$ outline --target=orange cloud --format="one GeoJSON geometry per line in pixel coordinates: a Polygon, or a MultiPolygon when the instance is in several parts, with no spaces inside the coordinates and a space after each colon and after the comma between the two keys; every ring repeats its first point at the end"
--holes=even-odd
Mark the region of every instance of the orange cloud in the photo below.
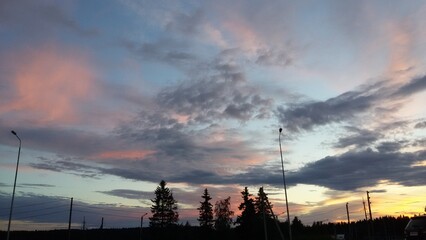
{"type": "Polygon", "coordinates": [[[77,107],[89,99],[94,91],[94,72],[86,56],[78,51],[68,51],[62,50],[52,47],[49,47],[20,53],[16,56],[12,84],[14,97],[8,101],[6,105],[0,107],[0,113],[12,113],[22,115],[29,117],[31,121],[35,121],[39,123],[54,122],[60,122],[64,123],[74,122],[79,119],[77,107]]]}
{"type": "Polygon", "coordinates": [[[155,153],[155,151],[147,150],[125,150],[121,151],[110,151],[101,153],[94,156],[91,158],[100,159],[141,159],[145,157],[154,153],[155,153]]]}
{"type": "Polygon", "coordinates": [[[410,29],[400,23],[392,23],[388,25],[389,47],[390,52],[389,59],[388,71],[391,76],[394,76],[394,80],[398,83],[407,81],[407,76],[406,75],[407,71],[417,63],[417,60],[412,56],[413,40],[414,36],[410,29]]]}
{"type": "Polygon", "coordinates": [[[227,28],[229,32],[233,34],[237,41],[243,48],[244,49],[248,51],[255,52],[259,47],[262,43],[262,41],[258,36],[256,32],[247,24],[243,22],[234,19],[231,21],[229,21],[225,23],[225,27],[227,28]]]}

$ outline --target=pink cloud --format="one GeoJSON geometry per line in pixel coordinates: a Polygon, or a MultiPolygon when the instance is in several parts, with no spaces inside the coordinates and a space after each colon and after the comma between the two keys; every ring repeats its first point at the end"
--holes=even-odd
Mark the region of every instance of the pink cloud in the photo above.
{"type": "Polygon", "coordinates": [[[14,72],[12,73],[11,86],[12,95],[11,99],[6,100],[6,104],[0,107],[0,114],[8,113],[16,115],[37,123],[45,123],[56,122],[67,123],[79,121],[79,111],[78,107],[90,99],[95,91],[94,80],[94,71],[86,55],[76,50],[65,50],[52,47],[43,47],[27,51],[21,51],[13,57],[13,66],[14,72]]]}

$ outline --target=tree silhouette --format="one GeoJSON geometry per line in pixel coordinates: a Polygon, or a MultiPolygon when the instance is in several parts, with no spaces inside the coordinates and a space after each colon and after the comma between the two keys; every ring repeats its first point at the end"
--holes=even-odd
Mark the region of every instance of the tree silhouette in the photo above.
{"type": "Polygon", "coordinates": [[[155,199],[152,199],[153,204],[151,207],[152,217],[149,218],[151,227],[159,227],[161,228],[176,224],[179,218],[179,215],[177,211],[177,201],[173,198],[173,194],[171,193],[170,189],[166,187],[166,183],[163,179],[158,186],[155,191],[155,199]]]}
{"type": "Polygon", "coordinates": [[[266,219],[273,219],[272,213],[271,210],[273,206],[269,201],[267,194],[263,191],[263,187],[260,187],[259,190],[258,195],[255,199],[255,204],[254,202],[256,213],[256,214],[262,218],[262,220],[264,215],[266,219]]]}
{"type": "Polygon", "coordinates": [[[249,193],[247,187],[245,187],[244,191],[241,192],[243,200],[243,202],[239,205],[238,209],[242,211],[240,216],[237,216],[237,220],[236,221],[241,227],[245,229],[249,229],[253,227],[255,223],[256,215],[254,200],[250,197],[253,195],[249,193]]]}
{"type": "Polygon", "coordinates": [[[207,188],[204,191],[203,195],[201,197],[205,200],[199,203],[202,205],[196,210],[199,210],[199,218],[197,219],[199,222],[201,227],[207,228],[211,229],[213,226],[213,206],[210,202],[211,198],[212,199],[209,194],[207,188]]]}
{"type": "Polygon", "coordinates": [[[214,212],[216,218],[215,221],[215,225],[214,225],[216,230],[221,231],[229,229],[232,223],[232,217],[234,213],[234,212],[230,210],[230,197],[226,198],[227,199],[217,201],[215,205],[214,212]]]}

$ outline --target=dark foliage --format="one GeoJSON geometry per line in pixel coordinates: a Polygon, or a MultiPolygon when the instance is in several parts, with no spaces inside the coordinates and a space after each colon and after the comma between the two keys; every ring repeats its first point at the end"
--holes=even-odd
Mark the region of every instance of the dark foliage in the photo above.
{"type": "Polygon", "coordinates": [[[166,183],[163,179],[155,191],[155,199],[152,199],[153,204],[151,208],[152,216],[148,219],[150,219],[150,226],[153,227],[161,227],[159,228],[169,227],[176,224],[178,222],[179,216],[177,209],[177,201],[173,198],[173,194],[171,193],[170,189],[166,187],[166,183]]]}
{"type": "Polygon", "coordinates": [[[217,231],[225,231],[230,229],[232,222],[232,217],[234,213],[234,212],[230,210],[230,197],[226,198],[227,199],[217,201],[215,205],[214,213],[216,218],[214,226],[217,231]]]}
{"type": "MultiPolygon", "coordinates": [[[[199,239],[208,240],[214,240],[218,239],[229,240],[239,239],[243,240],[260,239],[264,239],[262,234],[259,236],[254,235],[244,236],[238,234],[240,228],[231,228],[225,231],[210,230],[207,232],[203,228],[191,226],[174,225],[169,227],[161,228],[144,228],[141,232],[140,228],[120,229],[108,229],[76,230],[72,230],[71,235],[71,240],[115,240],[119,239],[128,240],[135,240],[139,239],[150,240],[195,240],[199,239]]],[[[367,221],[359,221],[351,223],[352,235],[348,235],[348,223],[330,223],[314,222],[312,226],[305,226],[296,220],[300,224],[300,229],[293,228],[293,240],[331,240],[337,234],[345,234],[346,239],[357,240],[369,240],[368,227],[373,225],[374,233],[370,239],[379,240],[384,239],[403,240],[403,231],[410,218],[401,216],[402,217],[383,217],[374,219],[373,224],[367,221]]],[[[15,231],[11,232],[10,240],[66,240],[68,235],[68,230],[53,230],[49,231],[15,231]]],[[[284,233],[285,239],[289,239],[288,234],[288,227],[287,223],[280,223],[280,227],[284,233]]],[[[279,235],[274,234],[271,227],[267,239],[280,239],[279,235]]],[[[0,231],[0,239],[6,239],[6,231],[0,231]]],[[[258,229],[262,229],[261,225],[258,229]]]]}
{"type": "Polygon", "coordinates": [[[212,229],[214,224],[213,217],[213,206],[210,202],[211,198],[208,192],[207,187],[204,191],[203,195],[201,197],[205,200],[199,203],[202,205],[196,210],[199,210],[199,218],[197,219],[199,222],[201,227],[204,228],[212,229]]]}

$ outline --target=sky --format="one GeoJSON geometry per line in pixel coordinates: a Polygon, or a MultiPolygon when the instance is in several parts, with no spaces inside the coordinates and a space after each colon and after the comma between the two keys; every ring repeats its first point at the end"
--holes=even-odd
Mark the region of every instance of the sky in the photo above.
{"type": "Polygon", "coordinates": [[[104,216],[104,227],[138,227],[143,213],[147,224],[155,188],[164,179],[178,202],[180,222],[195,225],[203,190],[207,188],[214,202],[230,196],[236,218],[244,186],[254,195],[263,186],[280,220],[286,219],[279,139],[282,144],[290,217],[298,216],[308,226],[314,221],[331,222],[346,221],[346,203],[349,203],[351,221],[365,219],[363,201],[367,201],[366,191],[370,192],[373,217],[421,214],[426,206],[426,42],[426,3],[422,1],[288,1],[221,1],[138,1],[134,0],[49,1],[3,0],[0,4],[0,206],[0,231],[7,227],[19,142],[10,130],[15,130],[22,141],[22,146],[11,229],[67,229],[70,202],[73,197],[72,227],[81,228],[84,219],[88,228],[97,228],[104,216]],[[279,138],[279,128],[284,128],[279,138]]]}

